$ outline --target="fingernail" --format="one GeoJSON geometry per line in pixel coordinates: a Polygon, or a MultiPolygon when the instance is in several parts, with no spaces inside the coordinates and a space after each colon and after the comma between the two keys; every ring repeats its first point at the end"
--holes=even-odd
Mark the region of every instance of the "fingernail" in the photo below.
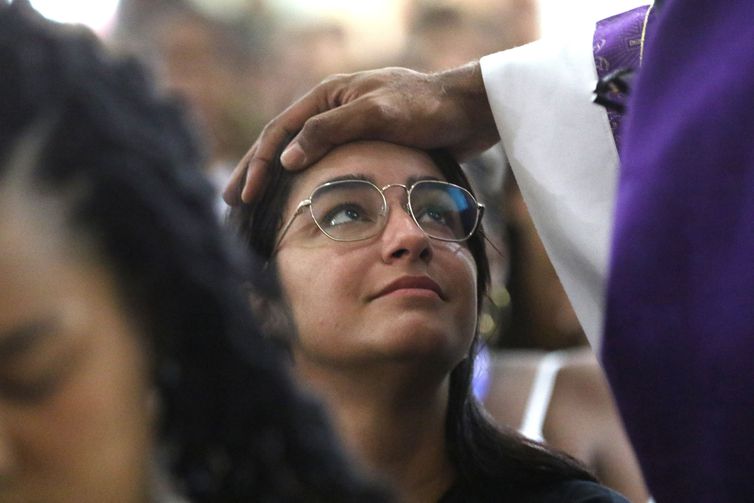
{"type": "Polygon", "coordinates": [[[293,142],[287,147],[281,155],[280,160],[284,167],[289,168],[296,168],[302,166],[305,161],[305,153],[297,142],[293,142]]]}

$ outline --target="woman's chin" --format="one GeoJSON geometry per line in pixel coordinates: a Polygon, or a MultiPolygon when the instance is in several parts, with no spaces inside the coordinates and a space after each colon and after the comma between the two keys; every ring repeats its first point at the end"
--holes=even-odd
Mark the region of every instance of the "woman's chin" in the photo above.
{"type": "Polygon", "coordinates": [[[422,364],[424,359],[428,362],[451,362],[459,360],[468,353],[471,337],[461,338],[458,331],[436,319],[430,320],[417,316],[414,320],[409,316],[403,316],[402,319],[390,324],[385,331],[379,334],[374,334],[372,342],[379,347],[381,354],[402,361],[416,360],[418,364],[422,364]]]}

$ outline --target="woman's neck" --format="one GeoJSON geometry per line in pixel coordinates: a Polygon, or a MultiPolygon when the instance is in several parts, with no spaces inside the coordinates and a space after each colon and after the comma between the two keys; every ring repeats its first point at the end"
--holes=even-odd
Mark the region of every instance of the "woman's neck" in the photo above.
{"type": "Polygon", "coordinates": [[[440,375],[433,381],[424,374],[419,379],[410,368],[400,368],[403,364],[387,364],[381,368],[375,368],[335,369],[298,360],[295,369],[301,380],[325,401],[341,438],[350,452],[354,453],[371,470],[388,479],[398,491],[403,501],[410,503],[435,503],[449,487],[455,478],[455,472],[447,456],[445,437],[445,420],[447,408],[449,377],[440,375]]]}

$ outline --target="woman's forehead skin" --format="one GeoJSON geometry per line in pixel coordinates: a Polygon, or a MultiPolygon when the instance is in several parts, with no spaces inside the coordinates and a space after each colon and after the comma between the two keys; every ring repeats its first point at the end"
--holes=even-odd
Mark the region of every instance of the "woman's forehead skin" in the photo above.
{"type": "Polygon", "coordinates": [[[431,159],[424,151],[391,143],[376,141],[362,141],[345,144],[337,147],[294,180],[290,200],[295,204],[309,196],[314,188],[334,178],[347,174],[356,174],[368,179],[372,179],[376,185],[381,186],[390,183],[403,183],[418,176],[427,176],[443,179],[442,175],[431,159]]]}

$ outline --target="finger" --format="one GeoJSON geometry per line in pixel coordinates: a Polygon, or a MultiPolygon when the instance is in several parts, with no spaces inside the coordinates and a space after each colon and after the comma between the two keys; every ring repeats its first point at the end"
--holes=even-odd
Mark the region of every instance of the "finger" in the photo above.
{"type": "Polygon", "coordinates": [[[274,120],[266,126],[254,146],[249,155],[243,183],[243,187],[240,193],[241,200],[245,203],[252,202],[260,190],[266,175],[282,142],[291,135],[284,128],[280,127],[274,120]]]}
{"type": "Polygon", "coordinates": [[[246,176],[250,160],[253,156],[257,147],[257,143],[254,144],[239,162],[233,170],[224,189],[222,196],[226,203],[231,206],[236,206],[242,204],[242,191],[245,185],[246,176]]]}
{"type": "Polygon", "coordinates": [[[244,187],[240,197],[244,203],[249,203],[255,200],[260,193],[269,168],[269,164],[256,163],[258,164],[248,170],[244,187]]]}
{"type": "MultiPolygon", "coordinates": [[[[295,102],[267,124],[257,140],[257,149],[250,161],[252,171],[260,167],[264,170],[273,159],[281,143],[288,137],[301,129],[309,118],[327,110],[328,94],[331,83],[325,82],[317,86],[295,102]]],[[[296,167],[303,168],[304,164],[296,167]]]]}
{"type": "Polygon", "coordinates": [[[297,131],[310,115],[318,113],[319,109],[313,104],[314,98],[306,96],[294,104],[269,123],[264,129],[257,140],[249,158],[243,189],[240,194],[241,200],[246,203],[251,202],[259,192],[267,172],[280,148],[281,144],[297,131]]]}
{"type": "Polygon", "coordinates": [[[298,170],[317,162],[335,146],[361,139],[385,140],[389,134],[384,117],[374,113],[371,101],[365,98],[361,98],[352,102],[321,113],[307,120],[298,134],[290,143],[281,156],[281,161],[284,167],[291,170],[298,170]]]}
{"type": "Polygon", "coordinates": [[[300,128],[297,124],[299,114],[304,114],[311,110],[310,105],[299,101],[267,124],[253,146],[239,165],[238,170],[236,181],[241,185],[241,190],[233,186],[231,198],[240,198],[239,202],[249,203],[256,197],[264,180],[267,171],[272,163],[281,143],[295,131],[300,128]]]}

